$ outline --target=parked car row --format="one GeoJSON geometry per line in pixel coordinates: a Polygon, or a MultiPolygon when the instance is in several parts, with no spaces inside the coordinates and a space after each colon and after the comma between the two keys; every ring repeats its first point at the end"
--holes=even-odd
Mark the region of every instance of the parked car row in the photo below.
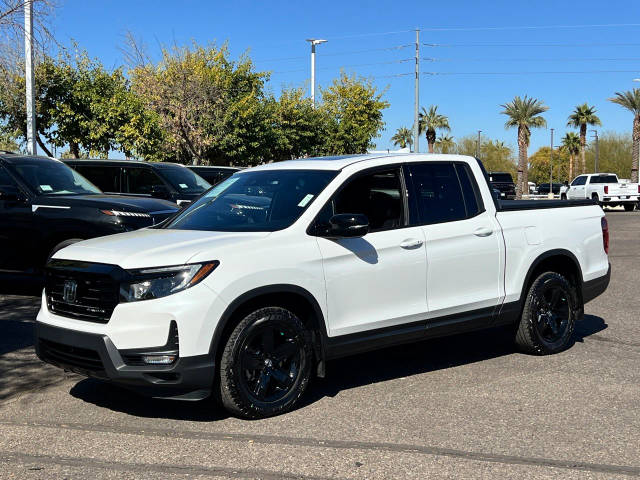
{"type": "MultiPolygon", "coordinates": [[[[0,279],[25,278],[41,279],[45,262],[56,251],[77,241],[157,225],[179,211],[179,207],[189,203],[211,188],[211,184],[190,169],[178,164],[104,160],[71,160],[59,161],[51,158],[19,155],[8,152],[0,152],[0,279]]],[[[194,169],[207,175],[215,184],[239,170],[229,167],[198,167],[194,169]]]]}
{"type": "Polygon", "coordinates": [[[573,180],[570,185],[563,186],[560,193],[562,199],[592,199],[602,206],[607,205],[614,207],[619,205],[623,206],[626,211],[633,211],[636,207],[640,198],[640,184],[619,180],[616,174],[610,173],[596,173],[590,174],[580,175],[573,180]]]}

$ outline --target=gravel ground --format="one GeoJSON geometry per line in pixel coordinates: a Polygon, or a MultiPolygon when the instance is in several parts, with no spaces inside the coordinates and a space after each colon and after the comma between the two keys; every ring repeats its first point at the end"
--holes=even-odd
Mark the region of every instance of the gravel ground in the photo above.
{"type": "Polygon", "coordinates": [[[329,363],[327,379],[314,381],[300,409],[279,417],[257,421],[232,419],[210,402],[184,403],[147,399],[98,381],[67,374],[39,362],[33,353],[32,336],[38,298],[0,295],[0,479],[225,478],[474,478],[607,479],[640,477],[640,303],[637,288],[640,254],[637,243],[640,232],[640,212],[615,212],[610,212],[612,280],[606,293],[586,306],[586,319],[578,325],[575,346],[560,354],[543,358],[516,353],[501,332],[492,331],[436,340],[369,353],[329,363]]]}

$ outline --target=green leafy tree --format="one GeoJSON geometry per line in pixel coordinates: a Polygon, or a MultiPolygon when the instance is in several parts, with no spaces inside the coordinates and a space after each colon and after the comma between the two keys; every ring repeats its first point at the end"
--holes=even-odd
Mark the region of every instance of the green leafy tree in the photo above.
{"type": "Polygon", "coordinates": [[[419,134],[425,132],[428,145],[428,149],[429,153],[434,153],[434,146],[436,139],[436,134],[437,130],[441,130],[450,131],[450,125],[447,117],[437,112],[438,106],[431,105],[428,110],[423,107],[422,110],[419,114],[418,127],[419,125],[419,134]]]}
{"type": "Polygon", "coordinates": [[[588,126],[597,125],[601,125],[601,121],[597,115],[595,107],[590,106],[586,103],[576,106],[572,114],[568,117],[568,121],[567,125],[575,128],[579,128],[580,136],[580,141],[581,167],[580,172],[583,173],[586,171],[586,161],[585,157],[586,139],[587,130],[588,126]]]}
{"type": "Polygon", "coordinates": [[[456,149],[456,144],[453,137],[445,135],[441,135],[441,136],[437,138],[434,146],[437,151],[444,154],[453,153],[456,149]]]}
{"type": "MultiPolygon", "coordinates": [[[[632,136],[629,132],[624,134],[613,132],[605,132],[600,135],[598,148],[599,152],[599,168],[601,172],[608,172],[615,173],[621,178],[628,178],[632,168],[632,158],[633,145],[632,136]]],[[[595,161],[595,144],[591,143],[587,148],[586,156],[587,162],[587,173],[593,172],[595,161]]]]}
{"type": "Polygon", "coordinates": [[[393,144],[401,148],[405,148],[409,147],[410,149],[413,144],[413,134],[411,130],[405,127],[402,127],[397,129],[396,133],[390,138],[393,144]]]}
{"type": "Polygon", "coordinates": [[[554,150],[552,160],[550,155],[551,151],[550,147],[542,147],[529,158],[529,176],[530,180],[536,183],[548,183],[550,179],[551,168],[550,161],[552,161],[553,172],[553,182],[563,182],[569,180],[569,155],[564,149],[554,150]]]}
{"type": "Polygon", "coordinates": [[[542,101],[525,96],[523,98],[516,96],[511,102],[501,105],[503,109],[502,114],[506,115],[508,119],[505,124],[505,128],[517,128],[518,134],[518,161],[516,191],[516,198],[521,199],[523,192],[528,192],[528,175],[527,150],[530,142],[531,128],[540,128],[546,126],[546,120],[540,115],[549,109],[542,101]]]}
{"type": "Polygon", "coordinates": [[[617,104],[630,111],[633,115],[632,139],[633,143],[631,170],[631,182],[638,182],[638,172],[640,152],[640,88],[634,88],[633,90],[624,92],[616,92],[615,96],[608,100],[617,104]]]}
{"type": "Polygon", "coordinates": [[[20,148],[19,144],[17,140],[14,136],[9,133],[0,131],[0,150],[4,150],[14,152],[19,152],[20,148]]]}
{"type": "MultiPolygon", "coordinates": [[[[498,172],[509,172],[514,179],[516,174],[516,170],[515,157],[513,148],[498,140],[487,140],[481,137],[480,152],[480,157],[487,171],[498,172]]],[[[461,155],[476,156],[477,135],[466,135],[458,140],[456,147],[456,153],[461,155]]]]}
{"type": "Polygon", "coordinates": [[[580,152],[581,148],[581,141],[579,135],[574,132],[567,132],[562,139],[562,149],[568,154],[569,158],[569,164],[568,171],[569,169],[568,179],[569,181],[573,180],[575,173],[575,159],[576,155],[580,152]]]}
{"type": "Polygon", "coordinates": [[[375,146],[373,139],[379,137],[380,131],[384,126],[382,111],[388,107],[389,103],[383,99],[384,92],[380,92],[371,81],[341,72],[340,77],[334,80],[331,86],[322,90],[322,102],[319,107],[326,116],[327,128],[324,149],[326,153],[341,154],[349,154],[364,153],[375,146]]]}

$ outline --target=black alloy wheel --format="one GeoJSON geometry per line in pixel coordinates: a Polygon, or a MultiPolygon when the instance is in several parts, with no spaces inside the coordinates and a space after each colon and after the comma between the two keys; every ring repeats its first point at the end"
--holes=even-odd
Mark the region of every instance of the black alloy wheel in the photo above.
{"type": "Polygon", "coordinates": [[[556,353],[566,349],[571,343],[576,321],[582,310],[579,297],[575,287],[569,282],[565,276],[555,272],[546,272],[536,276],[528,291],[515,339],[516,343],[523,351],[540,355],[556,353]]]}
{"type": "Polygon", "coordinates": [[[304,392],[309,382],[313,360],[313,351],[311,335],[303,321],[290,311],[280,307],[268,307],[259,309],[247,315],[235,326],[225,344],[220,361],[220,398],[225,408],[235,415],[246,418],[262,418],[283,413],[293,408],[304,392]]]}

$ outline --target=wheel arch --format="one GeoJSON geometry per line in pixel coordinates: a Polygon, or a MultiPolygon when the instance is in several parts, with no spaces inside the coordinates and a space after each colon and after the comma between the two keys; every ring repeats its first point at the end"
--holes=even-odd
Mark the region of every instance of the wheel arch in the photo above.
{"type": "Polygon", "coordinates": [[[324,377],[325,350],[328,336],[323,312],[316,298],[307,290],[296,285],[288,284],[273,284],[255,288],[244,293],[231,302],[222,314],[214,332],[209,352],[218,363],[222,351],[221,344],[230,333],[233,328],[241,319],[244,313],[248,313],[254,309],[266,306],[278,306],[289,309],[303,320],[310,328],[314,336],[314,352],[317,362],[317,372],[318,376],[324,377]]]}

